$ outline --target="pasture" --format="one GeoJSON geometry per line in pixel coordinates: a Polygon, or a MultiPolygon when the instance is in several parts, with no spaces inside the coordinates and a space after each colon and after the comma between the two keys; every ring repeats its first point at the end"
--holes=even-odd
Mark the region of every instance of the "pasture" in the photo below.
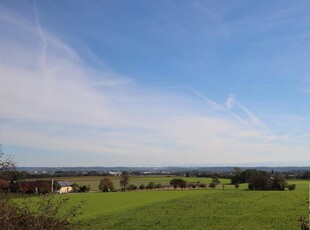
{"type": "Polygon", "coordinates": [[[81,229],[280,229],[299,229],[299,224],[297,218],[302,215],[308,217],[309,181],[289,181],[289,183],[294,183],[298,185],[295,191],[247,191],[245,183],[237,190],[230,186],[226,186],[224,190],[220,187],[215,190],[211,189],[166,191],[144,191],[105,193],[68,194],[71,203],[75,204],[83,200],[86,202],[82,209],[83,214],[78,218],[82,221],[81,229]]]}

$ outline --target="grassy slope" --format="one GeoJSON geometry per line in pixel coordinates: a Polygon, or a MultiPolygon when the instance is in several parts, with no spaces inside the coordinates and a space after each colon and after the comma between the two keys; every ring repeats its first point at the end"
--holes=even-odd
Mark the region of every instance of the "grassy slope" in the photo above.
{"type": "Polygon", "coordinates": [[[69,196],[73,203],[83,199],[88,203],[83,209],[82,221],[88,222],[89,229],[299,229],[299,225],[297,219],[299,215],[307,216],[307,206],[309,181],[295,181],[297,187],[297,191],[244,191],[245,185],[241,186],[239,190],[234,190],[231,186],[227,186],[224,190],[220,189],[215,190],[179,191],[128,192],[107,193],[73,194],[69,196]]]}

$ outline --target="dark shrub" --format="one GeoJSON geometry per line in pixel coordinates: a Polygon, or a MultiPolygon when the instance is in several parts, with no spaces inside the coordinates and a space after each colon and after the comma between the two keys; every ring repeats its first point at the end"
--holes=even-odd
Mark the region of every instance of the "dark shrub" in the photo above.
{"type": "Polygon", "coordinates": [[[301,217],[297,220],[301,223],[300,229],[303,230],[309,230],[309,219],[308,221],[305,217],[301,217]]]}
{"type": "Polygon", "coordinates": [[[200,185],[199,183],[199,188],[206,188],[207,187],[206,184],[202,183],[200,185]]]}
{"type": "Polygon", "coordinates": [[[144,190],[145,189],[145,185],[143,184],[142,183],[139,187],[140,190],[144,190]]]}
{"type": "Polygon", "coordinates": [[[179,187],[182,188],[180,189],[186,188],[187,184],[187,182],[185,180],[181,179],[172,179],[170,182],[170,186],[171,184],[174,188],[175,189],[179,187]]]}
{"type": "Polygon", "coordinates": [[[85,185],[79,187],[79,192],[84,193],[89,192],[90,191],[90,187],[88,184],[87,186],[85,185]]]}
{"type": "Polygon", "coordinates": [[[146,187],[146,189],[151,189],[149,190],[155,189],[156,185],[154,182],[149,182],[149,183],[146,187]]]}
{"type": "Polygon", "coordinates": [[[217,185],[217,184],[213,182],[209,184],[209,187],[215,189],[217,185]]]}
{"type": "Polygon", "coordinates": [[[291,190],[295,190],[296,186],[295,184],[290,184],[292,185],[288,185],[288,189],[291,190]]]}
{"type": "Polygon", "coordinates": [[[285,190],[286,187],[287,189],[287,183],[284,177],[280,176],[276,176],[273,181],[272,184],[272,189],[275,190],[285,190]]]}
{"type": "Polygon", "coordinates": [[[128,186],[128,190],[132,191],[137,189],[137,186],[133,184],[131,184],[128,186]]]}

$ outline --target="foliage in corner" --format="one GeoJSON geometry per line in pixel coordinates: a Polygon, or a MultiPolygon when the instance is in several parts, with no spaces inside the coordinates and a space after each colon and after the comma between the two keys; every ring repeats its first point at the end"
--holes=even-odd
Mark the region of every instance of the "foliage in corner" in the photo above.
{"type": "Polygon", "coordinates": [[[48,230],[71,229],[79,223],[75,221],[77,215],[81,214],[81,208],[83,203],[76,205],[68,205],[69,198],[51,195],[43,195],[39,197],[31,198],[23,198],[23,202],[19,203],[13,200],[12,195],[3,193],[0,193],[0,229],[6,230],[13,229],[26,230],[30,229],[37,230],[44,229],[48,230]]]}

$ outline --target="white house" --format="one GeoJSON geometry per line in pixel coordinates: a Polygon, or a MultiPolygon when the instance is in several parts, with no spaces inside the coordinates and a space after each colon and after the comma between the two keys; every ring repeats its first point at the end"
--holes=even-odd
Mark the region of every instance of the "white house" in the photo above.
{"type": "Polygon", "coordinates": [[[72,185],[72,183],[68,181],[56,181],[56,182],[60,187],[61,188],[57,191],[56,192],[61,194],[66,193],[68,193],[72,191],[73,189],[71,185],[72,185]]]}

